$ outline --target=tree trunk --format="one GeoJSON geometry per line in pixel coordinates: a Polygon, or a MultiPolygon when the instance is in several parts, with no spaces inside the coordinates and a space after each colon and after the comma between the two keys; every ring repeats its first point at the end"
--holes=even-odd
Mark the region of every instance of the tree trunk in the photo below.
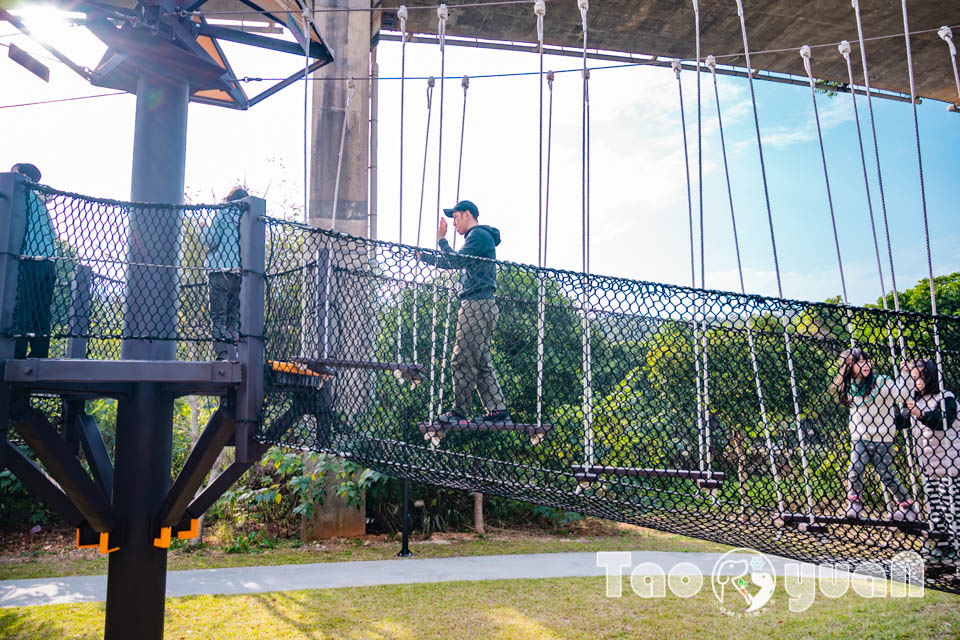
{"type": "Polygon", "coordinates": [[[483,501],[484,495],[478,491],[473,494],[474,500],[474,527],[476,532],[481,535],[485,535],[485,528],[483,510],[483,501]]]}

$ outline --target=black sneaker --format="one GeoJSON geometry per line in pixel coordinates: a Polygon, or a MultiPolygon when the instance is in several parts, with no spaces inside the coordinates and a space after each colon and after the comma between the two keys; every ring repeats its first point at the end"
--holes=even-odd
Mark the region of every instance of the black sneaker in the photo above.
{"type": "Polygon", "coordinates": [[[437,417],[436,422],[440,424],[456,424],[462,421],[466,421],[467,417],[458,413],[454,411],[451,411],[446,413],[442,414],[437,417]]]}
{"type": "Polygon", "coordinates": [[[501,410],[489,413],[483,416],[482,422],[486,423],[505,424],[512,424],[513,422],[508,410],[501,410]]]}

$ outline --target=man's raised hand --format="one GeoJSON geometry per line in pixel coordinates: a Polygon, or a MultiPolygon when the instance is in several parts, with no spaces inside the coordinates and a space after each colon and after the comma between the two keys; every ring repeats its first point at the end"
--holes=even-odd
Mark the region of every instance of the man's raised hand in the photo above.
{"type": "Polygon", "coordinates": [[[438,242],[445,237],[448,229],[447,221],[443,218],[441,218],[439,223],[437,239],[438,242]]]}

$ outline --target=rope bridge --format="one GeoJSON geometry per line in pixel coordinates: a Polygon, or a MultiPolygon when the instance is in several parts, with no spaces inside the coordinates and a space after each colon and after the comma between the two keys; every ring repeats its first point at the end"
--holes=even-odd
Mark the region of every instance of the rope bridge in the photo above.
{"type": "MultiPolygon", "coordinates": [[[[496,272],[495,304],[499,314],[489,350],[491,363],[513,422],[485,423],[476,419],[440,425],[433,418],[451,405],[459,375],[450,362],[471,337],[454,335],[462,309],[455,272],[428,263],[433,252],[265,218],[265,270],[254,275],[234,264],[204,264],[201,231],[218,229],[217,245],[240,248],[244,202],[210,206],[160,207],[149,228],[130,229],[128,213],[146,205],[105,201],[33,185],[27,194],[46,204],[57,240],[51,252],[23,250],[19,263],[54,264],[48,330],[35,330],[44,320],[24,313],[43,305],[24,301],[44,287],[39,272],[21,268],[16,320],[10,339],[51,338],[50,356],[117,360],[123,340],[176,340],[178,360],[207,360],[210,346],[225,338],[212,332],[206,279],[219,268],[264,281],[264,399],[255,438],[260,442],[337,454],[387,474],[425,483],[507,497],[815,562],[843,562],[855,567],[912,549],[927,558],[926,583],[933,588],[959,592],[954,559],[933,554],[938,545],[956,544],[956,520],[930,518],[929,484],[960,469],[956,449],[929,452],[913,428],[896,432],[889,468],[914,501],[916,518],[893,519],[897,507],[869,464],[861,471],[863,513],[848,518],[849,410],[838,402],[833,382],[840,354],[854,344],[872,357],[874,369],[905,391],[911,384],[900,372],[900,361],[940,356],[946,381],[960,378],[960,319],[745,295],[490,261],[496,272]],[[176,323],[153,322],[149,303],[165,285],[176,290],[176,323]],[[143,252],[153,234],[176,232],[182,250],[166,257],[143,252]]],[[[31,403],[62,429],[64,410],[37,393],[31,403]]],[[[485,410],[474,395],[471,417],[485,410]]],[[[234,344],[250,336],[242,325],[234,344]]]]}

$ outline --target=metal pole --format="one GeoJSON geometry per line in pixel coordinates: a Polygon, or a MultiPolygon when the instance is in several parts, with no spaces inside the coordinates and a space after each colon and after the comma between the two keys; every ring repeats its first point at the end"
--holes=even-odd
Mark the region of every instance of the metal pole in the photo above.
{"type": "Polygon", "coordinates": [[[409,479],[404,479],[403,483],[402,506],[402,544],[401,549],[397,556],[404,558],[414,556],[409,548],[409,479]]]}
{"type": "MultiPolygon", "coordinates": [[[[128,269],[126,274],[127,296],[124,311],[124,339],[121,357],[126,360],[175,360],[177,319],[179,232],[180,212],[170,206],[133,208],[129,217],[128,269]],[[169,265],[175,268],[167,268],[142,265],[169,265]],[[135,339],[148,335],[156,340],[135,339]]],[[[138,81],[134,140],[131,197],[132,202],[181,204],[183,196],[189,87],[186,81],[162,80],[143,74],[138,81]]]]}
{"type": "MultiPolygon", "coordinates": [[[[168,206],[134,208],[130,213],[129,260],[126,282],[128,293],[125,306],[122,359],[175,360],[178,292],[179,212],[168,205],[181,203],[183,194],[189,88],[186,80],[164,80],[144,74],[138,81],[131,198],[134,202],[164,203],[168,206]],[[143,340],[148,326],[150,337],[162,337],[168,340],[143,340]],[[165,265],[169,267],[153,267],[141,265],[165,265]]],[[[172,452],[173,396],[160,390],[158,384],[142,383],[133,385],[131,395],[118,401],[113,504],[118,520],[126,524],[119,549],[110,555],[106,607],[105,640],[134,638],[161,640],[163,635],[167,549],[155,547],[152,541],[159,533],[153,518],[169,487],[172,452]]]]}

